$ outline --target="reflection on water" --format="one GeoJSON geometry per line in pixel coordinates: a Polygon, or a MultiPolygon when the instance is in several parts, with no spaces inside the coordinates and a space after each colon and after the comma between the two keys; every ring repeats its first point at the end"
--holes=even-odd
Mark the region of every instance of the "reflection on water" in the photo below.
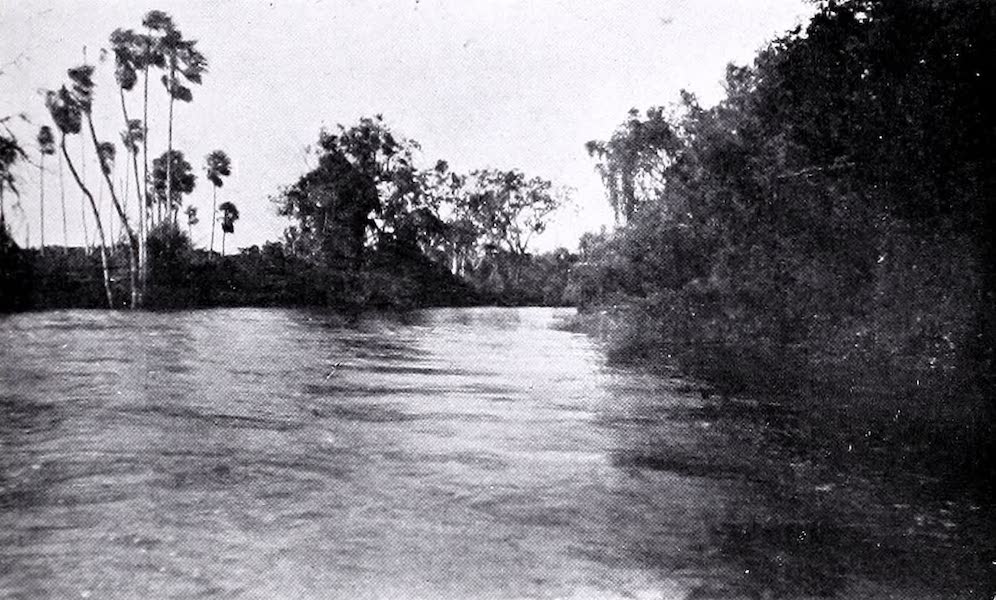
{"type": "Polygon", "coordinates": [[[886,474],[842,467],[796,442],[797,415],[779,407],[742,403],[710,404],[678,381],[608,367],[589,338],[552,327],[564,311],[551,309],[462,309],[426,311],[403,320],[371,318],[350,322],[322,312],[243,309],[151,314],[56,312],[5,317],[0,327],[0,597],[447,598],[704,598],[825,597],[936,598],[980,595],[991,557],[987,508],[959,498],[923,497],[907,485],[891,485],[886,474]]]}

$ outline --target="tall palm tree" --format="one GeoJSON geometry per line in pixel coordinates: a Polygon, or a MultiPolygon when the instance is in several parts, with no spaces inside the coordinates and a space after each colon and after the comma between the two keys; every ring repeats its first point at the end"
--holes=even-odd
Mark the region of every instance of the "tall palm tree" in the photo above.
{"type": "MultiPolygon", "coordinates": [[[[149,74],[152,67],[161,68],[165,67],[165,58],[161,50],[159,39],[153,32],[167,29],[173,25],[171,19],[164,11],[154,10],[146,14],[142,22],[146,30],[145,34],[136,34],[135,40],[138,45],[136,52],[136,67],[143,72],[143,123],[145,127],[143,131],[143,159],[144,165],[143,186],[146,196],[146,208],[152,207],[148,201],[149,179],[148,137],[148,124],[149,74]]],[[[148,232],[154,214],[150,213],[146,215],[146,232],[148,232]]]]}
{"type": "Polygon", "coordinates": [[[45,190],[44,181],[44,159],[46,155],[51,155],[55,153],[54,138],[53,134],[49,126],[42,126],[39,130],[37,140],[39,148],[40,199],[40,252],[44,256],[45,244],[45,237],[44,194],[45,190]]]}
{"type": "Polygon", "coordinates": [[[131,156],[136,185],[135,190],[138,206],[138,247],[139,293],[140,297],[144,293],[146,277],[146,243],[147,235],[145,209],[146,203],[143,197],[143,187],[138,185],[138,143],[145,141],[146,130],[142,121],[129,118],[124,93],[133,89],[137,82],[138,70],[144,68],[147,62],[155,62],[147,57],[149,45],[147,37],[130,30],[116,29],[110,36],[111,49],[115,59],[115,77],[118,84],[121,110],[125,125],[125,130],[121,136],[126,150],[131,156]]]}
{"type": "Polygon", "coordinates": [[[213,185],[213,196],[211,218],[211,237],[209,249],[209,255],[213,253],[213,248],[217,208],[216,210],[217,189],[223,186],[223,177],[228,177],[231,173],[231,161],[225,152],[221,150],[215,150],[206,156],[205,169],[209,180],[213,185]]]}
{"type": "MultiPolygon", "coordinates": [[[[188,103],[192,101],[192,90],[183,83],[201,84],[203,74],[207,69],[207,59],[196,49],[196,40],[186,40],[169,15],[160,11],[152,11],[146,15],[145,23],[148,28],[159,33],[159,48],[164,58],[166,72],[161,79],[169,98],[168,131],[168,152],[172,151],[174,104],[177,99],[188,103]]],[[[171,167],[168,162],[166,178],[167,185],[166,198],[172,197],[171,187],[172,179],[169,171],[171,167]]],[[[176,211],[173,216],[176,221],[176,211]]]]}
{"type": "Polygon", "coordinates": [[[239,212],[237,208],[232,202],[226,201],[218,207],[222,214],[222,223],[221,228],[223,233],[222,242],[222,256],[225,256],[225,243],[226,235],[230,233],[234,234],[234,224],[239,218],[239,212]]]}
{"type": "Polygon", "coordinates": [[[75,181],[88,200],[96,221],[96,225],[100,243],[100,253],[104,286],[108,307],[114,309],[114,303],[111,285],[104,231],[95,199],[76,169],[66,147],[66,139],[67,135],[81,134],[82,120],[82,109],[79,99],[64,86],[57,91],[48,91],[46,95],[46,105],[56,126],[60,131],[60,148],[64,159],[75,181]]]}
{"type": "Polygon", "coordinates": [[[137,277],[137,269],[138,240],[129,222],[115,190],[111,176],[114,154],[114,145],[108,142],[99,142],[96,133],[92,116],[92,102],[94,86],[92,78],[93,68],[90,64],[68,69],[69,76],[73,83],[73,95],[77,100],[77,104],[82,114],[86,119],[95,147],[102,173],[111,197],[112,202],[127,236],[129,265],[131,300],[131,307],[136,309],[139,304],[137,277]]]}

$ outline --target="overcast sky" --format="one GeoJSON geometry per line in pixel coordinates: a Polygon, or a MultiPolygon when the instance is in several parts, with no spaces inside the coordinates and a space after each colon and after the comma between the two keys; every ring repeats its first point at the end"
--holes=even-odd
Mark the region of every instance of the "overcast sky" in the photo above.
{"type": "MultiPolygon", "coordinates": [[[[203,157],[214,148],[227,150],[235,169],[218,198],[235,201],[243,215],[229,244],[241,247],[277,238],[288,222],[275,216],[269,198],[309,168],[305,147],[316,140],[320,127],[354,123],[361,116],[382,113],[392,130],[422,143],[424,166],[444,157],[458,171],[485,167],[518,168],[576,189],[575,209],[562,213],[538,243],[542,250],[559,245],[574,247],[579,234],[611,223],[611,213],[583,143],[608,136],[630,108],[673,103],[682,87],[696,93],[705,104],[718,100],[726,62],[746,63],[765,42],[806,20],[814,8],[804,0],[660,0],[656,1],[494,0],[275,0],[271,1],[203,0],[181,2],[0,0],[0,116],[25,112],[33,123],[13,125],[34,156],[36,126],[49,123],[40,91],[65,82],[65,69],[82,62],[84,45],[93,64],[115,27],[139,28],[143,14],[154,7],[169,12],[186,37],[196,39],[209,61],[209,71],[190,105],[176,103],[174,146],[183,150],[200,175],[191,200],[203,217],[192,233],[196,244],[207,246],[211,187],[203,177],[203,157]]],[[[38,170],[24,166],[19,170],[22,211],[7,210],[16,240],[39,244],[38,170]]],[[[117,141],[123,125],[110,63],[98,64],[96,121],[99,138],[117,141]]],[[[63,243],[56,162],[50,159],[46,189],[46,243],[63,243]]],[[[158,81],[150,90],[150,155],[165,151],[166,95],[158,81]]],[[[80,193],[65,174],[70,244],[82,244],[80,193]]],[[[92,189],[99,189],[92,148],[85,148],[92,189]]],[[[140,96],[134,92],[128,99],[131,116],[141,116],[140,96]]],[[[81,155],[79,138],[69,140],[74,157],[81,155]]]]}

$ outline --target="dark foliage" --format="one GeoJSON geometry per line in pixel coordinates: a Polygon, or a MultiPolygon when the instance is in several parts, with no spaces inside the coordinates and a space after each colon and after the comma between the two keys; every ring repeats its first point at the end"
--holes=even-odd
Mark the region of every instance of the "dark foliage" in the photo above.
{"type": "Polygon", "coordinates": [[[632,114],[609,141],[588,144],[600,165],[611,202],[629,221],[616,235],[589,236],[582,244],[581,260],[570,283],[582,306],[620,306],[626,326],[615,347],[618,355],[674,362],[721,385],[728,392],[761,388],[795,393],[803,386],[872,395],[883,393],[903,397],[932,414],[945,402],[960,406],[975,439],[988,439],[992,413],[993,326],[993,194],[996,189],[996,103],[992,55],[996,57],[996,5],[965,0],[955,2],[854,0],[823,3],[808,26],[770,44],[749,67],[728,67],[725,99],[713,108],[703,108],[687,93],[667,120],[660,109],[632,114]]]}

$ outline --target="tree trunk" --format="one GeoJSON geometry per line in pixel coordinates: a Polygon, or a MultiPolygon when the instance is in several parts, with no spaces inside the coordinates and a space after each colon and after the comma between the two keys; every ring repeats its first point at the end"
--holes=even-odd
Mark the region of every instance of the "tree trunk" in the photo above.
{"type": "MultiPolygon", "coordinates": [[[[142,192],[139,186],[137,152],[131,152],[131,148],[127,148],[128,153],[131,154],[133,170],[135,178],[135,188],[138,207],[138,221],[137,246],[138,280],[137,304],[141,306],[144,300],[145,282],[146,241],[145,218],[145,211],[142,192]]],[[[123,88],[119,88],[122,112],[125,122],[126,130],[130,130],[129,120],[123,88]]],[[[127,197],[127,188],[124,193],[127,197]]],[[[143,128],[146,126],[143,120],[143,128]]]]}
{"type": "Polygon", "coordinates": [[[44,257],[45,248],[44,227],[45,223],[44,212],[44,194],[45,190],[44,181],[44,152],[40,152],[40,163],[39,167],[40,175],[40,255],[44,257]]]}
{"type": "MultiPolygon", "coordinates": [[[[84,235],[84,247],[88,256],[91,248],[90,240],[86,217],[86,205],[84,201],[85,197],[81,197],[81,219],[84,235]]],[[[86,177],[85,167],[86,163],[85,156],[85,143],[84,136],[82,133],[80,136],[81,150],[80,148],[82,181],[85,181],[86,177]]]]}
{"type": "Polygon", "coordinates": [[[211,230],[211,234],[209,250],[209,258],[213,253],[213,246],[215,233],[216,223],[216,202],[217,186],[213,186],[213,199],[211,215],[211,221],[212,225],[211,230]]]}
{"type": "MultiPolygon", "coordinates": [[[[175,82],[175,74],[176,70],[175,57],[171,57],[170,62],[170,71],[168,92],[169,96],[168,133],[168,144],[166,166],[166,197],[167,207],[172,207],[172,181],[171,172],[173,121],[174,99],[172,88],[175,82]]],[[[174,210],[173,220],[176,225],[176,211],[174,210]]]]}
{"type": "Polygon", "coordinates": [[[221,255],[224,256],[225,254],[225,242],[227,233],[223,229],[222,242],[222,248],[221,255]]]}
{"type": "Polygon", "coordinates": [[[64,252],[68,255],[68,232],[66,206],[66,202],[64,180],[63,162],[62,155],[59,153],[58,158],[60,185],[60,194],[62,213],[62,223],[64,242],[64,252]]]}
{"type": "MultiPolygon", "coordinates": [[[[137,280],[137,264],[138,240],[128,221],[127,217],[117,197],[110,174],[108,169],[104,168],[103,159],[99,154],[98,150],[99,166],[108,188],[112,203],[125,230],[128,240],[127,248],[128,252],[131,299],[130,307],[134,309],[138,307],[139,299],[137,280]]],[[[96,149],[97,139],[91,113],[87,112],[86,117],[96,149]]]]}
{"type": "Polygon", "coordinates": [[[96,226],[100,241],[100,251],[103,279],[108,308],[113,309],[114,305],[106,248],[106,244],[98,210],[96,203],[91,193],[77,172],[69,156],[65,142],[65,134],[63,134],[61,140],[61,148],[63,155],[73,177],[87,199],[88,199],[96,221],[96,226]]]}

